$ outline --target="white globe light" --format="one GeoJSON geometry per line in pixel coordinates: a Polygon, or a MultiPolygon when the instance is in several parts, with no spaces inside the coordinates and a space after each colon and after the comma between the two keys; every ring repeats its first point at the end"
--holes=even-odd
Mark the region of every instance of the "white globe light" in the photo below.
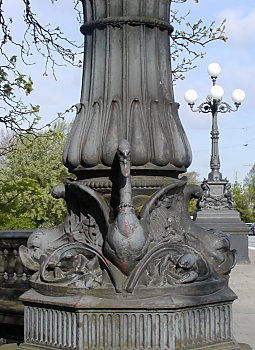
{"type": "Polygon", "coordinates": [[[224,93],[224,89],[219,85],[216,85],[212,86],[212,87],[210,91],[210,95],[213,99],[218,100],[219,100],[223,97],[224,93]]]}
{"type": "Polygon", "coordinates": [[[221,72],[221,66],[217,63],[212,63],[208,65],[208,74],[212,77],[218,77],[221,72]]]}
{"type": "Polygon", "coordinates": [[[184,97],[185,101],[189,104],[194,104],[198,98],[198,95],[196,91],[192,89],[190,89],[186,91],[184,97]]]}
{"type": "Polygon", "coordinates": [[[232,99],[234,103],[240,104],[244,101],[245,97],[245,92],[243,90],[239,89],[235,89],[232,93],[232,99]]]}

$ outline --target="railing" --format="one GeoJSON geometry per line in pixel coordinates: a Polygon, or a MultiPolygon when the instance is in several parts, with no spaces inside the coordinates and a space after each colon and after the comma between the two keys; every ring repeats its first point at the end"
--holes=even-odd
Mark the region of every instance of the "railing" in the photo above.
{"type": "Polygon", "coordinates": [[[13,230],[11,231],[0,231],[0,343],[6,341],[22,341],[23,337],[23,305],[18,299],[21,294],[29,288],[29,274],[25,267],[22,265],[21,260],[18,254],[19,248],[22,245],[26,245],[28,238],[33,231],[29,230],[13,230]]]}
{"type": "Polygon", "coordinates": [[[33,231],[21,231],[16,230],[12,231],[0,231],[0,288],[26,288],[28,285],[28,273],[22,264],[20,258],[18,254],[19,247],[26,244],[28,238],[33,231]]]}

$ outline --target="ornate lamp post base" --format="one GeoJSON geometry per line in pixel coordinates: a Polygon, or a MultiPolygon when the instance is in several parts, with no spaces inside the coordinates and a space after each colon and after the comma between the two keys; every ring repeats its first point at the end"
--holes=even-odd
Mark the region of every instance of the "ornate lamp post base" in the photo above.
{"type": "Polygon", "coordinates": [[[219,181],[204,180],[202,184],[203,194],[202,198],[198,200],[197,207],[197,211],[195,215],[195,222],[206,230],[215,229],[223,232],[230,237],[231,243],[231,248],[237,250],[237,259],[238,263],[249,263],[248,240],[248,232],[249,230],[246,224],[241,220],[239,212],[235,209],[232,194],[231,186],[227,179],[219,181]]]}
{"type": "Polygon", "coordinates": [[[169,184],[154,193],[140,212],[140,225],[146,220],[149,214],[150,234],[149,244],[134,216],[134,208],[121,201],[117,217],[104,236],[98,231],[96,221],[105,226],[102,217],[98,217],[99,205],[104,212],[104,200],[90,188],[79,182],[67,182],[64,189],[60,186],[59,193],[64,193],[69,207],[69,213],[63,226],[32,234],[28,247],[20,247],[20,255],[24,263],[31,269],[38,270],[30,279],[31,289],[20,297],[25,306],[25,333],[24,342],[18,349],[23,350],[51,350],[55,349],[86,350],[98,349],[119,350],[157,349],[164,350],[213,349],[236,350],[241,349],[235,341],[232,330],[232,304],[236,297],[228,286],[228,274],[235,263],[235,252],[231,251],[228,239],[222,234],[216,231],[208,232],[196,225],[190,218],[188,212],[188,203],[190,198],[201,193],[199,186],[187,185],[185,180],[169,179],[169,184]],[[121,222],[124,214],[124,227],[133,225],[129,237],[123,236],[119,246],[118,233],[115,229],[121,222]],[[82,200],[82,226],[77,215],[77,204],[82,194],[82,200]],[[46,247],[38,262],[37,258],[44,242],[46,247]],[[110,246],[120,248],[116,256],[110,246]],[[92,209],[97,201],[97,210],[92,209]],[[141,235],[137,237],[137,228],[141,235]],[[136,258],[138,249],[140,256],[136,258]]]}
{"type": "Polygon", "coordinates": [[[202,189],[198,186],[187,185],[187,178],[177,178],[190,165],[191,159],[190,147],[178,115],[178,104],[174,102],[170,68],[169,33],[173,30],[169,24],[170,0],[106,0],[94,1],[82,0],[86,19],[81,31],[86,35],[86,55],[81,102],[77,107],[77,114],[69,140],[66,145],[63,158],[68,169],[77,175],[77,180],[69,180],[53,189],[53,196],[66,200],[68,212],[65,221],[59,227],[36,231],[30,237],[27,247],[20,247],[20,256],[24,265],[35,272],[30,281],[32,289],[21,297],[25,305],[25,339],[20,349],[120,350],[157,349],[163,350],[214,349],[240,349],[233,337],[231,305],[236,296],[228,287],[228,274],[236,263],[235,251],[230,250],[230,243],[225,235],[216,231],[207,232],[192,221],[188,212],[189,201],[193,197],[199,198],[202,189]]]}
{"type": "MultiPolygon", "coordinates": [[[[228,288],[219,291],[213,294],[206,295],[210,291],[204,286],[205,295],[192,295],[180,301],[180,296],[176,295],[174,289],[168,291],[169,295],[153,297],[129,296],[121,296],[117,297],[106,291],[108,298],[102,298],[91,295],[62,297],[58,297],[58,306],[55,297],[44,296],[32,290],[28,291],[22,298],[25,305],[25,317],[27,321],[25,331],[25,342],[18,349],[23,350],[29,350],[75,349],[80,350],[103,349],[113,350],[154,349],[174,350],[197,349],[233,350],[241,349],[234,339],[232,331],[232,302],[235,298],[234,293],[230,294],[228,288]]],[[[194,289],[191,293],[199,294],[194,289]]]]}

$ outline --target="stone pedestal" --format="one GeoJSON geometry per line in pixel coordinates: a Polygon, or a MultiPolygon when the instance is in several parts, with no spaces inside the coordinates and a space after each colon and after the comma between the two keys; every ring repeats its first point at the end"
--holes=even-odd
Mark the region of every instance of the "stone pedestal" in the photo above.
{"type": "Polygon", "coordinates": [[[248,246],[248,233],[249,229],[245,223],[241,221],[240,215],[238,211],[234,209],[223,209],[219,210],[211,209],[206,210],[198,211],[196,217],[196,223],[207,230],[214,229],[221,230],[226,234],[230,236],[231,242],[231,248],[237,250],[237,263],[249,263],[248,246]]]}
{"type": "Polygon", "coordinates": [[[235,208],[230,184],[227,179],[215,181],[204,180],[202,184],[203,194],[202,198],[197,202],[197,211],[195,215],[195,222],[206,230],[210,230],[212,229],[221,231],[230,236],[231,242],[231,248],[237,250],[237,261],[240,263],[249,263],[248,246],[248,233],[249,229],[241,219],[239,213],[235,208]]]}
{"type": "Polygon", "coordinates": [[[132,295],[118,295],[114,298],[108,294],[108,298],[102,298],[89,295],[81,295],[55,298],[42,295],[32,290],[23,295],[22,299],[25,305],[25,315],[26,323],[24,343],[18,348],[21,350],[38,349],[75,349],[79,350],[104,349],[112,350],[157,349],[171,350],[200,349],[221,349],[228,350],[241,349],[233,338],[232,325],[232,302],[236,296],[226,288],[217,292],[213,295],[199,296],[192,300],[191,296],[181,303],[176,296],[169,294],[160,297],[135,299],[132,295]]]}

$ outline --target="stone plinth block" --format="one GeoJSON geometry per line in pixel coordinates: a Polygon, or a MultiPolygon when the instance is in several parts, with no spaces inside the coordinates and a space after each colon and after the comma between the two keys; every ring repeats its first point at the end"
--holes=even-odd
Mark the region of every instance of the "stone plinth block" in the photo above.
{"type": "Polygon", "coordinates": [[[146,300],[141,300],[140,307],[137,302],[136,307],[126,307],[123,300],[123,308],[116,299],[116,308],[110,307],[115,302],[112,300],[108,302],[104,298],[104,302],[100,307],[100,301],[95,301],[94,297],[89,296],[86,306],[83,298],[79,300],[77,296],[71,297],[58,297],[59,305],[53,305],[54,297],[40,296],[37,292],[32,292],[33,296],[37,295],[37,301],[31,302],[25,301],[25,327],[24,342],[19,348],[20,350],[37,349],[68,349],[87,350],[98,349],[117,350],[154,349],[171,350],[200,349],[241,349],[233,338],[232,327],[232,302],[221,302],[191,307],[171,304],[157,307],[150,303],[146,307],[146,300]]]}
{"type": "Polygon", "coordinates": [[[231,242],[231,248],[237,250],[237,259],[238,263],[249,263],[248,240],[248,234],[249,228],[241,220],[239,212],[233,208],[234,209],[226,209],[226,208],[218,210],[212,209],[210,208],[197,212],[196,220],[195,222],[202,227],[207,230],[214,229],[219,230],[230,236],[231,242]]]}
{"type": "MultiPolygon", "coordinates": [[[[227,179],[219,181],[211,180],[204,180],[201,186],[203,193],[202,197],[197,201],[197,211],[195,215],[196,224],[207,230],[214,230],[221,231],[230,237],[231,241],[231,249],[235,249],[237,252],[237,261],[240,263],[249,263],[248,244],[248,228],[244,222],[242,222],[239,212],[235,208],[235,204],[233,198],[233,193],[231,189],[231,185],[227,179]]],[[[211,177],[209,173],[209,179],[211,177]]]]}

